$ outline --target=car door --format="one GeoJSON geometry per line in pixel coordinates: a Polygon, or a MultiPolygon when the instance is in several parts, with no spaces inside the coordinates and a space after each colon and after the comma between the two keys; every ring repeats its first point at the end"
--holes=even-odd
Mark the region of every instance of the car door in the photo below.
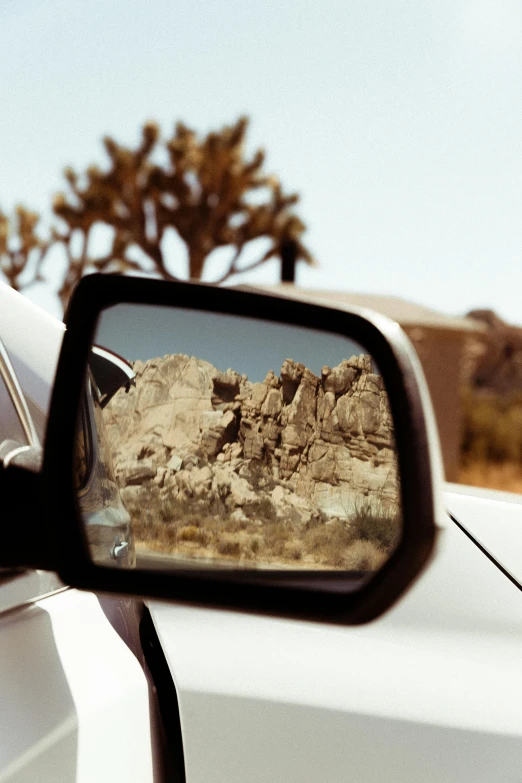
{"type": "MultiPolygon", "coordinates": [[[[0,781],[14,783],[41,781],[124,781],[153,781],[153,766],[147,682],[139,663],[108,621],[96,596],[69,589],[54,574],[41,571],[19,571],[2,569],[0,575],[0,781]]],[[[17,382],[13,374],[7,379],[5,364],[0,375],[0,447],[28,446],[27,436],[6,384],[17,382]]],[[[0,508],[0,525],[18,524],[16,520],[0,508]]]]}
{"type": "Polygon", "coordinates": [[[519,781],[522,764],[522,675],[519,664],[522,647],[522,594],[449,518],[441,519],[437,551],[433,562],[398,604],[376,622],[358,627],[331,626],[151,601],[148,605],[174,678],[179,699],[187,779],[191,783],[238,781],[260,783],[267,780],[304,783],[357,781],[407,783],[453,783],[457,781],[519,781]]]}

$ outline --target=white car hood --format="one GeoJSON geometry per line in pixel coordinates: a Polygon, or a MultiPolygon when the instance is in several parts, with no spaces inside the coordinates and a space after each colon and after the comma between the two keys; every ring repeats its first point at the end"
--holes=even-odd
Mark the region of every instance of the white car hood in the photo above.
{"type": "Polygon", "coordinates": [[[520,584],[522,584],[522,499],[521,495],[453,484],[446,484],[446,491],[444,495],[445,504],[448,511],[465,530],[520,584]]]}

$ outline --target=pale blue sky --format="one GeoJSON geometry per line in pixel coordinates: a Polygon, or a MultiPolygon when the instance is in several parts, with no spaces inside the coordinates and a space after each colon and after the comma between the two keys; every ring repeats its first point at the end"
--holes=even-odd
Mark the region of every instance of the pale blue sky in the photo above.
{"type": "MultiPolygon", "coordinates": [[[[128,143],[136,142],[139,126],[149,118],[157,119],[168,133],[177,118],[203,132],[248,113],[251,117],[250,147],[266,146],[268,169],[279,175],[285,188],[302,193],[300,213],[309,226],[307,242],[321,265],[316,269],[299,269],[300,285],[399,295],[453,314],[490,305],[506,318],[522,323],[522,2],[511,0],[364,0],[271,2],[209,0],[198,2],[74,0],[2,0],[0,58],[0,206],[10,210],[19,200],[47,214],[51,195],[62,187],[61,171],[66,164],[82,167],[105,160],[99,139],[107,132],[128,143]]],[[[278,276],[274,265],[259,270],[253,279],[272,283],[278,276]]],[[[52,308],[52,301],[35,291],[34,296],[52,308]]]]}
{"type": "Polygon", "coordinates": [[[285,360],[289,358],[302,363],[319,377],[324,366],[336,367],[342,360],[368,352],[359,343],[331,332],[242,317],[157,306],[123,304],[105,309],[99,319],[94,340],[95,344],[105,347],[132,362],[138,359],[143,361],[172,354],[181,353],[209,362],[222,372],[229,368],[246,375],[252,382],[262,382],[270,369],[278,376],[285,360]]]}

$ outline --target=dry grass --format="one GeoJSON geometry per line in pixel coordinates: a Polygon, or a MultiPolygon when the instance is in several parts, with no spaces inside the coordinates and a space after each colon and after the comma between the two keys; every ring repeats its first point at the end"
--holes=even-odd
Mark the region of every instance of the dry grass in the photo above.
{"type": "Polygon", "coordinates": [[[518,493],[522,493],[522,465],[518,462],[500,462],[474,461],[460,468],[458,479],[459,483],[474,486],[494,489],[518,493]]]}
{"type": "Polygon", "coordinates": [[[401,521],[396,510],[361,502],[356,505],[355,513],[351,523],[351,530],[353,538],[374,543],[385,552],[391,552],[395,550],[400,540],[402,529],[401,521]]]}
{"type": "Polygon", "coordinates": [[[459,483],[511,492],[522,493],[522,393],[516,392],[506,395],[499,395],[479,389],[462,389],[461,403],[462,408],[461,466],[458,479],[459,483]]]}
{"type": "Polygon", "coordinates": [[[520,463],[522,459],[522,396],[519,392],[508,395],[497,395],[467,388],[462,390],[461,398],[462,420],[461,453],[463,464],[471,464],[479,462],[492,463],[520,463]]]}
{"type": "Polygon", "coordinates": [[[348,570],[374,571],[379,570],[389,557],[389,553],[381,548],[371,541],[367,540],[357,540],[344,552],[344,567],[348,570]]]}
{"type": "Polygon", "coordinates": [[[136,539],[152,550],[184,558],[199,558],[235,561],[247,566],[257,564],[306,568],[323,568],[364,571],[377,570],[386,560],[397,544],[400,534],[400,518],[382,510],[363,506],[357,508],[351,520],[329,519],[321,515],[305,524],[294,524],[292,520],[278,518],[275,506],[266,496],[245,509],[246,515],[243,519],[230,516],[226,507],[220,501],[212,507],[197,500],[162,500],[146,487],[147,504],[127,505],[132,517],[136,539]]]}

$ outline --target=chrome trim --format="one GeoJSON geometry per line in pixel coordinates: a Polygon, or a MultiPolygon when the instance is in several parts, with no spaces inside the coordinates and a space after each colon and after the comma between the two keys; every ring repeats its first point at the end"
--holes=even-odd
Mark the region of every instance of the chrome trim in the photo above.
{"type": "Polygon", "coordinates": [[[32,450],[32,446],[21,446],[14,449],[6,455],[3,460],[3,468],[7,468],[11,461],[20,454],[32,450]]]}
{"type": "Polygon", "coordinates": [[[129,552],[129,547],[128,542],[124,541],[119,544],[114,546],[111,552],[111,556],[116,560],[122,559],[128,556],[129,552]]]}
{"type": "Polygon", "coordinates": [[[9,395],[19,417],[25,435],[31,447],[40,448],[41,444],[22,390],[15,371],[1,337],[0,338],[0,375],[4,381],[9,395]]]}

